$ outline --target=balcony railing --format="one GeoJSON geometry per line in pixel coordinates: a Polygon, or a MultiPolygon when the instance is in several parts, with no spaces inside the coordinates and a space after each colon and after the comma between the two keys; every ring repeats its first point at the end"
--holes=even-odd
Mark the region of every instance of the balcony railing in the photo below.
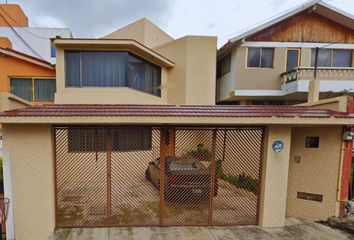
{"type": "MultiPolygon", "coordinates": [[[[354,68],[325,68],[319,67],[321,68],[317,68],[317,79],[322,80],[353,80],[354,82],[354,68]]],[[[312,67],[301,67],[293,69],[287,72],[282,73],[281,76],[284,85],[285,84],[299,80],[310,80],[314,79],[314,73],[315,69],[312,67]]]]}

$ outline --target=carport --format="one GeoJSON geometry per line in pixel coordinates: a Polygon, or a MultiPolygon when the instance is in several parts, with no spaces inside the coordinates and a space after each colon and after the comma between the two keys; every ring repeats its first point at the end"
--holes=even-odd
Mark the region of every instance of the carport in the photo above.
{"type": "MultiPolygon", "coordinates": [[[[321,138],[321,144],[336,142],[341,145],[343,127],[352,124],[354,115],[330,110],[301,106],[184,106],[162,105],[64,105],[54,104],[7,111],[1,114],[0,119],[3,125],[4,148],[7,152],[11,162],[13,185],[13,210],[16,216],[15,226],[22,226],[15,231],[19,237],[35,232],[37,236],[47,236],[55,228],[79,227],[142,226],[162,226],[259,225],[267,227],[283,226],[286,214],[290,156],[291,146],[303,146],[304,140],[300,133],[291,144],[292,130],[304,132],[310,128],[314,134],[327,131],[327,135],[321,138]],[[37,214],[34,219],[30,213],[37,214]]],[[[334,198],[328,211],[334,214],[336,202],[334,198]]],[[[291,210],[299,214],[297,202],[293,202],[291,210]]],[[[297,187],[297,175],[293,175],[293,185],[297,187]]],[[[322,149],[323,155],[327,149],[322,149]]]]}
{"type": "Polygon", "coordinates": [[[263,133],[263,127],[204,127],[200,128],[169,126],[127,126],[99,126],[57,126],[53,128],[54,132],[56,177],[56,213],[58,227],[101,226],[207,225],[223,225],[258,224],[258,213],[260,168],[263,133]]]}

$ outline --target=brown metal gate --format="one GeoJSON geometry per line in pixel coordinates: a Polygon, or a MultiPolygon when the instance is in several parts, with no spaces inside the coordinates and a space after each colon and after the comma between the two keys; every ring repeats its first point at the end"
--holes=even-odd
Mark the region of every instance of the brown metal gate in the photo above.
{"type": "Polygon", "coordinates": [[[154,127],[146,126],[134,127],[53,127],[55,158],[56,227],[131,226],[166,226],[189,225],[237,225],[258,223],[258,207],[263,129],[258,127],[246,128],[230,128],[154,127]]]}

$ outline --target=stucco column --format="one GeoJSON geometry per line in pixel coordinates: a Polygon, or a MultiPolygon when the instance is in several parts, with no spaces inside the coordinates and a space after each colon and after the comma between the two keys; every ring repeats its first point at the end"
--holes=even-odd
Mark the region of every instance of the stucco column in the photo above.
{"type": "Polygon", "coordinates": [[[319,93],[320,83],[318,79],[314,79],[309,81],[308,98],[308,103],[312,103],[320,101],[319,100],[319,93]]]}
{"type": "Polygon", "coordinates": [[[265,135],[262,170],[261,194],[260,209],[259,224],[264,227],[277,227],[284,226],[285,219],[287,192],[288,179],[290,152],[291,130],[291,126],[277,126],[273,125],[267,127],[265,135]],[[274,142],[278,142],[277,146],[282,145],[278,153],[274,151],[272,146],[274,142]]]}

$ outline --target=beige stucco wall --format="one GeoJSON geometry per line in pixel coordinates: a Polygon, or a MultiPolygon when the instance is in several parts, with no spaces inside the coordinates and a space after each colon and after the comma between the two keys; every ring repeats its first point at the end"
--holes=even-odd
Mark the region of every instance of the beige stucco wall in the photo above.
{"type": "Polygon", "coordinates": [[[177,104],[204,104],[215,105],[215,95],[216,61],[216,37],[187,36],[154,48],[154,50],[176,63],[174,67],[168,70],[168,78],[167,85],[162,87],[167,89],[168,94],[167,99],[168,103],[177,104]]]}
{"type": "Polygon", "coordinates": [[[173,38],[163,31],[157,26],[149,20],[145,18],[143,18],[119,29],[103,37],[103,38],[114,39],[133,39],[137,41],[150,48],[152,48],[165,43],[173,40],[173,38]]]}
{"type": "MultiPolygon", "coordinates": [[[[161,92],[161,97],[156,96],[136,90],[125,87],[109,88],[97,88],[93,87],[79,88],[65,88],[65,69],[64,52],[63,48],[57,48],[56,76],[57,84],[57,90],[55,94],[55,103],[58,104],[119,104],[117,103],[126,104],[167,104],[167,94],[166,90],[162,89],[161,92]]],[[[167,79],[167,68],[161,66],[161,82],[162,86],[166,85],[167,79]]]]}
{"type": "Polygon", "coordinates": [[[41,239],[47,239],[54,229],[55,222],[54,205],[54,170],[52,146],[51,129],[49,125],[5,125],[3,128],[3,136],[4,150],[8,152],[10,157],[12,181],[12,192],[13,196],[11,201],[14,211],[14,219],[15,235],[16,239],[36,240],[41,239]]]}
{"type": "Polygon", "coordinates": [[[248,90],[252,89],[273,90],[280,90],[281,84],[280,74],[285,71],[286,48],[274,48],[273,68],[247,68],[247,47],[239,47],[237,49],[235,63],[237,71],[236,71],[234,76],[236,89],[240,89],[248,90]]]}
{"type": "Polygon", "coordinates": [[[289,162],[291,138],[291,126],[279,126],[269,125],[266,130],[263,156],[261,188],[260,209],[259,224],[264,227],[279,227],[284,226],[285,220],[287,187],[289,162]],[[281,140],[284,144],[284,148],[282,152],[276,153],[272,150],[272,143],[277,140],[281,140]]]}
{"type": "Polygon", "coordinates": [[[10,93],[5,92],[1,92],[0,95],[0,111],[4,111],[14,109],[22,108],[27,107],[32,105],[31,103],[10,93]]]}
{"type": "Polygon", "coordinates": [[[341,138],[342,128],[338,126],[330,127],[305,127],[293,128],[290,159],[288,188],[287,201],[287,207],[286,212],[287,216],[310,220],[325,220],[331,216],[336,215],[336,205],[338,182],[338,178],[340,162],[341,144],[341,138]],[[309,201],[310,200],[297,199],[297,192],[303,192],[323,195],[323,202],[309,201]],[[320,136],[319,148],[305,148],[305,138],[308,136],[320,136]],[[300,157],[300,162],[295,161],[295,156],[300,157]]]}
{"type": "Polygon", "coordinates": [[[320,100],[316,102],[312,103],[308,103],[300,104],[298,105],[305,106],[311,106],[315,108],[327,109],[337,111],[343,112],[347,112],[348,108],[348,102],[349,100],[347,96],[340,96],[342,97],[337,97],[333,98],[320,100]]]}

